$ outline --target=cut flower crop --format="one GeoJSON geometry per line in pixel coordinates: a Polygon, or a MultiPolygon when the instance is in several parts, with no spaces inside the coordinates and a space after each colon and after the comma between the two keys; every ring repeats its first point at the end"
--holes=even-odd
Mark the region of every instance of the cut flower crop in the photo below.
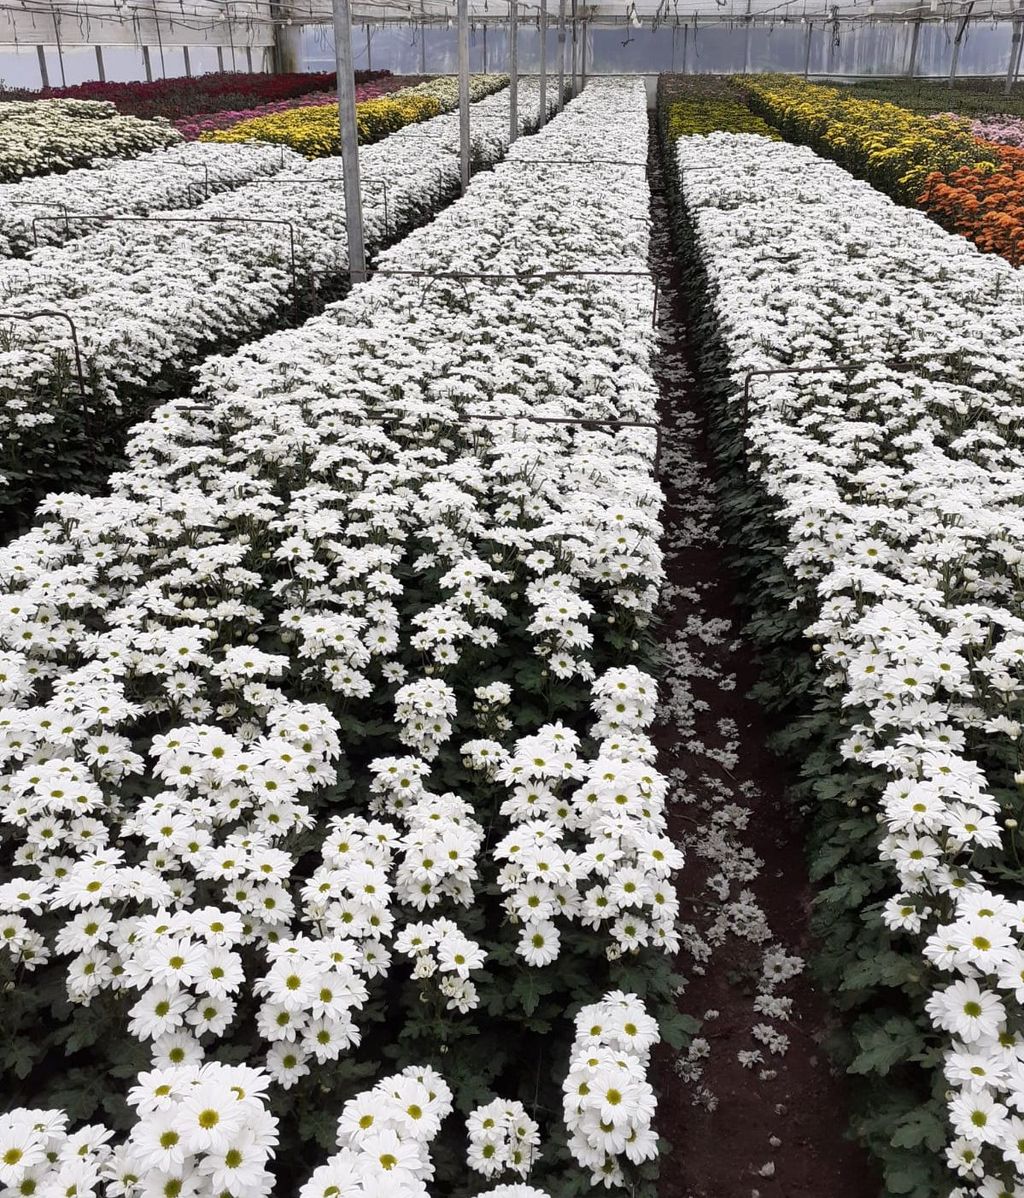
{"type": "Polygon", "coordinates": [[[129,158],[180,142],[182,136],[164,121],[121,116],[110,103],[82,100],[43,100],[34,102],[16,101],[0,103],[0,182],[15,182],[23,178],[89,166],[108,158],[129,158]]]}
{"type": "MultiPolygon", "coordinates": [[[[318,317],[202,365],[195,395],[166,403],[132,431],[127,463],[104,496],[52,495],[37,526],[0,552],[5,852],[14,877],[0,891],[3,965],[20,1007],[5,1050],[32,1076],[68,1034],[116,1078],[219,1065],[260,1071],[279,1146],[270,1165],[282,1193],[379,1192],[450,1193],[484,1151],[472,1114],[500,1099],[509,1121],[494,1148],[516,1182],[487,1192],[514,1197],[575,1185],[586,1137],[588,1170],[598,1146],[586,1111],[562,1125],[562,1089],[592,1016],[572,1017],[607,996],[610,1052],[630,1048],[628,1147],[603,1141],[612,1175],[647,1195],[655,1183],[647,1052],[659,1033],[673,1040],[674,853],[651,738],[657,687],[646,668],[659,580],[660,489],[654,477],[653,285],[647,270],[649,194],[644,169],[565,168],[598,145],[609,158],[634,158],[648,128],[642,83],[597,83],[432,221],[380,256],[380,271],[318,317]],[[53,1039],[32,1038],[43,992],[69,1008],[53,1039]],[[557,166],[557,185],[537,185],[536,160],[557,166]],[[314,1143],[322,1165],[304,1165],[314,1143]]],[[[146,1130],[147,1166],[224,1177],[217,1138],[164,1145],[146,1130]]],[[[482,147],[503,147],[508,101],[495,95],[479,123],[482,147]]],[[[112,1122],[139,1141],[124,1102],[109,1094],[112,1122]]],[[[88,1107],[83,1077],[60,1079],[88,1107]]],[[[31,1098],[56,1108],[60,1085],[31,1098]]]]}
{"type": "MultiPolygon", "coordinates": [[[[208,353],[224,350],[264,331],[277,320],[301,317],[347,287],[347,246],[343,205],[338,202],[342,166],[336,160],[307,163],[281,147],[209,147],[212,162],[240,159],[265,165],[275,154],[282,169],[187,209],[165,208],[145,220],[115,212],[89,235],[36,251],[29,260],[0,262],[6,319],[0,317],[0,345],[3,451],[0,455],[0,504],[21,514],[60,480],[92,488],[119,462],[125,428],[166,396],[170,388],[189,390],[189,368],[208,353]]],[[[365,237],[372,253],[427,217],[459,190],[458,117],[444,116],[361,151],[365,237]]],[[[507,93],[480,100],[474,111],[474,160],[480,166],[502,156],[509,138],[507,93]]],[[[524,123],[531,120],[527,90],[520,113],[524,123]]],[[[198,162],[207,147],[179,151],[198,162]]],[[[45,227],[60,230],[60,219],[45,227]]]]}
{"type": "Polygon", "coordinates": [[[778,632],[799,620],[819,667],[816,678],[794,674],[791,653],[784,665],[790,688],[808,695],[809,713],[791,737],[811,751],[804,772],[815,827],[813,868],[827,881],[820,921],[828,942],[829,983],[841,1005],[857,1010],[847,1067],[872,1078],[871,1109],[860,1112],[857,1127],[879,1155],[897,1192],[934,1193],[951,1182],[912,1128],[945,1129],[957,1196],[1015,1193],[1024,1181],[1020,1153],[1023,910],[1015,891],[1022,715],[1020,702],[1024,625],[1019,593],[1019,423],[1024,409],[1020,274],[804,149],[748,136],[714,135],[676,141],[680,191],[696,260],[707,279],[718,436],[737,478],[736,513],[757,528],[745,551],[761,585],[757,614],[768,652],[785,655],[778,632]]]}

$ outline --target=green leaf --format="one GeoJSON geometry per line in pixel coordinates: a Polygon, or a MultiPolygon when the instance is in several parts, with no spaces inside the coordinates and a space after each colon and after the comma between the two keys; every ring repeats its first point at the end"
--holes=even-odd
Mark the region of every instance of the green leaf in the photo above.
{"type": "Polygon", "coordinates": [[[890,1141],[894,1147],[915,1148],[923,1145],[933,1152],[938,1152],[946,1145],[947,1131],[946,1121],[931,1105],[919,1107],[908,1113],[900,1122],[890,1141]]]}
{"type": "Polygon", "coordinates": [[[859,1050],[847,1071],[856,1074],[874,1073],[884,1077],[896,1065],[905,1061],[924,1050],[924,1040],[920,1028],[913,1020],[900,1016],[891,1016],[882,1025],[864,1019],[853,1031],[859,1050]]]}
{"type": "Polygon", "coordinates": [[[689,1038],[697,1034],[702,1025],[701,1021],[689,1015],[679,1012],[673,1012],[660,1018],[659,1024],[662,1040],[673,1048],[680,1049],[686,1044],[689,1038]]]}

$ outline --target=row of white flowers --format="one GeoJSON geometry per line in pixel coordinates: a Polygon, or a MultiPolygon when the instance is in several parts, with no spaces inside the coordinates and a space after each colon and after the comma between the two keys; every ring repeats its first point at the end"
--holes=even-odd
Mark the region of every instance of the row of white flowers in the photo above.
{"type": "Polygon", "coordinates": [[[105,101],[60,99],[41,101],[11,101],[0,104],[0,182],[12,182],[32,176],[90,166],[106,158],[127,158],[182,142],[181,134],[164,120],[145,120],[119,114],[113,104],[105,101]]]}
{"type": "MultiPolygon", "coordinates": [[[[190,1195],[194,1198],[264,1198],[272,1192],[275,1180],[267,1168],[278,1141],[277,1122],[264,1103],[270,1080],[263,1070],[212,1062],[199,1066],[177,1066],[141,1075],[128,1098],[136,1119],[129,1134],[116,1142],[113,1131],[96,1123],[69,1132],[65,1112],[21,1108],[0,1116],[0,1183],[10,1195],[134,1196],[190,1195]]],[[[338,1150],[301,1188],[298,1198],[428,1198],[426,1184],[434,1174],[428,1148],[452,1108],[451,1090],[434,1070],[412,1066],[346,1102],[338,1121],[338,1150]]],[[[480,1198],[546,1198],[543,1192],[527,1186],[513,1185],[493,1188],[480,1198]]],[[[518,1115],[527,1135],[530,1118],[518,1115]]]]}
{"type": "MultiPolygon", "coordinates": [[[[390,94],[387,98],[393,98],[422,95],[436,100],[444,113],[455,110],[459,103],[458,77],[451,75],[437,77],[390,94]]],[[[508,76],[499,73],[471,75],[469,80],[470,100],[476,102],[508,84],[508,76]]]]}
{"type": "MultiPolygon", "coordinates": [[[[241,341],[256,335],[322,290],[337,290],[347,278],[347,245],[340,163],[336,158],[305,162],[276,147],[268,152],[287,165],[283,172],[214,197],[195,208],[162,210],[151,223],[132,218],[109,221],[103,229],[61,247],[36,250],[29,259],[0,262],[4,341],[0,350],[0,445],[0,471],[43,469],[60,451],[58,440],[64,422],[74,426],[84,409],[102,418],[132,415],[162,375],[183,368],[220,343],[241,341]],[[87,393],[83,403],[75,367],[77,352],[87,393]],[[3,319],[18,314],[29,316],[39,313],[65,313],[24,320],[3,319]]],[[[458,116],[446,115],[399,131],[360,152],[366,242],[371,252],[429,214],[458,191],[458,116]]],[[[508,93],[497,93],[474,106],[476,157],[483,164],[494,163],[508,145],[508,93]]]]}
{"type": "Polygon", "coordinates": [[[950,1165],[964,1180],[960,1194],[1018,1194],[1024,1186],[1023,904],[1007,899],[978,869],[976,852],[1001,846],[1000,809],[973,749],[1004,744],[1020,754],[1024,620],[1019,591],[1024,529],[1019,504],[1022,458],[1018,431],[1024,411],[1024,337],[1020,321],[1021,273],[886,198],[804,148],[721,134],[678,141],[680,181],[731,363],[737,414],[743,416],[749,466],[776,500],[789,537],[788,563],[796,588],[821,614],[807,633],[818,645],[827,683],[851,713],[844,754],[879,770],[881,857],[893,873],[894,889],[883,916],[889,929],[913,936],[935,985],[926,1007],[935,1027],[949,1035],[943,1066],[949,1086],[950,1165]],[[822,372],[747,376],[747,372],[816,366],[822,372]]]}
{"type": "Polygon", "coordinates": [[[101,223],[80,218],[89,215],[139,215],[196,206],[212,194],[235,188],[260,177],[293,172],[304,166],[305,158],[288,149],[257,144],[227,145],[191,142],[128,159],[103,161],[59,175],[43,176],[0,185],[0,257],[23,256],[38,245],[58,245],[100,229],[101,223]]]}
{"type": "MultiPolygon", "coordinates": [[[[65,494],[44,505],[50,519],[0,553],[4,833],[19,876],[0,890],[0,941],[24,978],[54,955],[67,958],[68,994],[86,1005],[104,990],[124,994],[130,1034],[151,1045],[153,1067],[198,1066],[238,1019],[236,995],[254,993],[266,1072],[284,1088],[359,1044],[358,1014],[375,982],[404,959],[427,999],[461,1019],[472,1011],[487,950],[459,928],[460,910],[487,901],[479,878],[500,872],[505,916],[519,928],[523,969],[556,959],[565,927],[588,928],[612,959],[646,945],[675,945],[674,850],[665,833],[665,783],[653,767],[654,682],[632,666],[596,669],[615,643],[627,661],[651,618],[661,574],[654,432],[613,422],[654,420],[652,285],[647,269],[646,103],[642,83],[597,84],[439,217],[382,257],[381,271],[320,317],[202,368],[203,399],[171,402],[134,431],[127,468],[104,499],[65,494]],[[594,755],[558,716],[528,739],[514,737],[515,687],[494,677],[506,638],[518,637],[538,678],[576,680],[592,693],[594,755]],[[317,821],[312,808],[335,782],[346,720],[365,712],[398,728],[374,737],[367,805],[317,821]],[[462,717],[480,736],[457,749],[482,774],[483,810],[432,780],[432,767],[462,717]],[[307,880],[294,879],[294,833],[315,830],[321,859],[307,880]],[[491,814],[491,793],[501,785],[508,801],[491,814]],[[634,165],[586,164],[599,153],[634,165]]],[[[649,1155],[649,1106],[636,1067],[629,1073],[636,1106],[637,1161],[649,1155]]],[[[513,1171],[535,1137],[526,1123],[495,1148],[513,1171]]],[[[412,1176],[428,1177],[426,1153],[407,1148],[412,1176]]],[[[355,1168],[358,1145],[344,1139],[337,1169],[355,1168]]]]}

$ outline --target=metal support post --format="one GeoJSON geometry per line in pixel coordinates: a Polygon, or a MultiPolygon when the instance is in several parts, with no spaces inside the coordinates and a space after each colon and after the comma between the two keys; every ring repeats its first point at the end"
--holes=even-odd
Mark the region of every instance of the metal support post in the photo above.
{"type": "Polygon", "coordinates": [[[751,10],[752,0],[747,0],[745,19],[744,52],[744,66],[743,73],[746,75],[750,73],[751,39],[751,20],[752,22],[751,10]]]}
{"type": "Polygon", "coordinates": [[[470,106],[469,83],[469,27],[468,0],[458,0],[457,10],[458,24],[458,75],[460,134],[460,168],[462,192],[464,195],[469,185],[470,171],[470,106]]]}
{"type": "Polygon", "coordinates": [[[333,18],[336,61],[340,143],[343,173],[349,272],[352,284],[362,281],[366,275],[366,268],[361,201],[358,142],[351,36],[351,13],[349,0],[333,0],[333,18]]]}
{"type": "Polygon", "coordinates": [[[578,34],[577,11],[577,0],[571,0],[571,81],[570,94],[574,99],[578,93],[577,79],[578,63],[578,34]]]}
{"type": "Polygon", "coordinates": [[[547,36],[548,32],[547,17],[547,0],[541,0],[539,24],[540,52],[539,97],[538,128],[542,128],[546,124],[547,116],[547,36]]]}
{"type": "Polygon", "coordinates": [[[1020,10],[1013,17],[1011,46],[1004,91],[1006,96],[1010,95],[1016,72],[1019,65],[1022,36],[1024,24],[1020,10]]]}
{"type": "Polygon", "coordinates": [[[510,0],[509,7],[509,101],[510,123],[510,144],[514,142],[518,135],[518,7],[517,0],[510,0]]]}
{"type": "Polygon", "coordinates": [[[566,27],[566,0],[559,0],[558,49],[558,101],[559,111],[564,106],[565,88],[566,27]]]}
{"type": "Polygon", "coordinates": [[[968,27],[975,0],[969,0],[966,11],[961,20],[953,44],[949,80],[950,88],[954,87],[961,47],[968,27]]]}
{"type": "Polygon", "coordinates": [[[580,86],[581,90],[585,87],[587,67],[586,59],[587,53],[587,19],[583,18],[581,26],[580,59],[580,86]]]}
{"type": "Polygon", "coordinates": [[[921,20],[919,19],[914,22],[912,32],[911,42],[907,67],[905,73],[907,78],[914,78],[921,26],[921,20]]]}

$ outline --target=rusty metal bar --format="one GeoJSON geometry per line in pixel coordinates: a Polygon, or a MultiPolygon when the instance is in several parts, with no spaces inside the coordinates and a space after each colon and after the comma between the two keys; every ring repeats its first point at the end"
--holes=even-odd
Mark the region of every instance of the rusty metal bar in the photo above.
{"type": "Polygon", "coordinates": [[[598,158],[592,159],[579,159],[563,158],[541,159],[508,158],[498,165],[540,165],[561,164],[580,166],[603,165],[617,165],[648,169],[648,164],[629,160],[607,159],[598,158]]]}

